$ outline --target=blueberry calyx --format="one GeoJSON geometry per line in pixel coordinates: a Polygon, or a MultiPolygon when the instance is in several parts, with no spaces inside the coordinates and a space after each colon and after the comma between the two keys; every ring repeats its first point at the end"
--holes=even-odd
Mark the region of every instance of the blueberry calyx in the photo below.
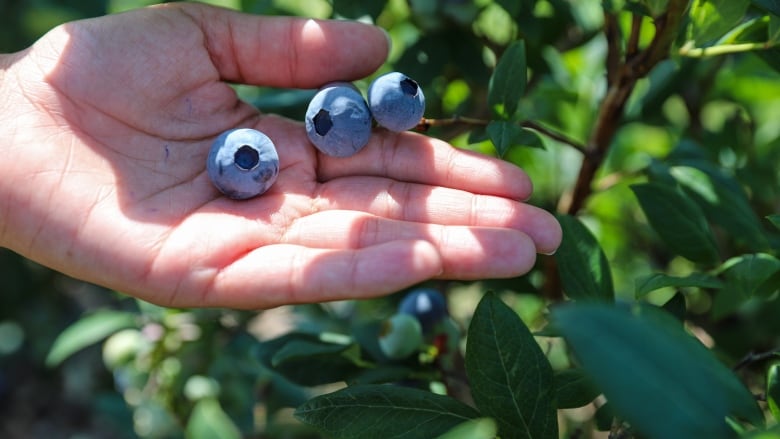
{"type": "Polygon", "coordinates": [[[314,116],[313,120],[316,132],[321,136],[325,136],[330,130],[333,126],[332,120],[328,111],[324,109],[320,109],[318,113],[314,116]]]}
{"type": "Polygon", "coordinates": [[[258,151],[254,148],[248,145],[243,145],[234,153],[234,162],[238,168],[246,171],[251,170],[258,166],[260,161],[259,155],[258,151]]]}
{"type": "Polygon", "coordinates": [[[400,82],[400,86],[404,94],[413,97],[417,95],[419,87],[416,81],[409,78],[405,78],[400,82]]]}

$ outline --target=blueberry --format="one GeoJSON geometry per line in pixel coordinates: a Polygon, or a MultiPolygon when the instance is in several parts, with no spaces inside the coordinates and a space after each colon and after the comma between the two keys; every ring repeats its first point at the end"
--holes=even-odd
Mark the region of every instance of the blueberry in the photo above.
{"type": "Polygon", "coordinates": [[[407,314],[417,318],[421,325],[424,333],[428,333],[436,324],[448,315],[446,300],[442,294],[437,290],[432,288],[419,288],[410,292],[403,298],[398,307],[398,313],[407,314]]]}
{"type": "Polygon", "coordinates": [[[419,322],[414,317],[407,314],[395,314],[388,319],[384,321],[380,330],[379,339],[379,345],[384,355],[391,359],[400,359],[405,358],[418,350],[421,346],[423,342],[422,335],[422,330],[419,322]]]}
{"type": "Polygon", "coordinates": [[[342,157],[348,157],[360,151],[368,142],[371,132],[371,115],[368,107],[360,92],[350,83],[334,83],[321,88],[310,101],[305,118],[306,132],[313,145],[321,152],[329,156],[342,157]]]}
{"type": "Polygon", "coordinates": [[[216,138],[211,147],[207,160],[207,172],[213,183],[223,194],[234,199],[247,199],[261,194],[267,191],[276,180],[279,172],[279,158],[273,142],[264,134],[256,130],[243,128],[226,131],[216,138]]]}
{"type": "Polygon", "coordinates": [[[368,91],[368,101],[370,110],[377,123],[392,131],[400,132],[413,128],[420,122],[425,110],[425,98],[422,90],[416,81],[399,72],[391,72],[378,77],[370,84],[368,91]]]}

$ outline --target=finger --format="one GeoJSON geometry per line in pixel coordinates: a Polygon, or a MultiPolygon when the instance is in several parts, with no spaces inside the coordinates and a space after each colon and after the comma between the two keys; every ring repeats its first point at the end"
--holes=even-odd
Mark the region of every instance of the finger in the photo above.
{"type": "Polygon", "coordinates": [[[313,88],[334,80],[351,80],[364,77],[376,70],[386,59],[389,49],[389,41],[381,28],[352,21],[318,20],[295,17],[271,17],[255,16],[202,5],[184,4],[177,7],[197,20],[205,35],[207,49],[222,78],[228,81],[282,87],[313,88]]]}
{"type": "Polygon", "coordinates": [[[364,248],[398,240],[425,240],[434,245],[440,255],[443,266],[441,277],[452,279],[498,278],[518,276],[530,270],[535,260],[535,245],[526,234],[513,229],[492,227],[446,226],[441,225],[392,220],[354,211],[328,211],[297,219],[282,237],[283,242],[316,248],[364,248]]]}
{"type": "Polygon", "coordinates": [[[190,298],[180,297],[182,301],[191,301],[199,305],[255,309],[276,307],[283,304],[319,302],[351,298],[369,298],[391,293],[435,276],[442,271],[441,261],[435,248],[428,242],[416,240],[394,241],[359,249],[314,249],[296,245],[280,244],[261,247],[253,251],[221,270],[212,281],[212,287],[203,298],[190,298]]]}
{"type": "Polygon", "coordinates": [[[477,193],[496,195],[521,200],[528,199],[532,192],[532,184],[527,174],[515,165],[474,152],[455,148],[443,141],[413,132],[394,133],[381,129],[376,129],[370,143],[362,151],[346,160],[342,158],[322,157],[319,164],[318,175],[322,182],[341,177],[353,175],[364,175],[385,176],[399,180],[450,187],[477,193]]]}
{"type": "Polygon", "coordinates": [[[364,211],[376,216],[410,222],[471,226],[509,228],[522,232],[530,237],[535,245],[537,252],[546,254],[554,251],[561,242],[561,229],[556,219],[547,211],[527,204],[501,197],[471,193],[461,190],[402,182],[376,177],[351,177],[329,181],[321,186],[314,205],[315,210],[345,210],[364,211]]]}

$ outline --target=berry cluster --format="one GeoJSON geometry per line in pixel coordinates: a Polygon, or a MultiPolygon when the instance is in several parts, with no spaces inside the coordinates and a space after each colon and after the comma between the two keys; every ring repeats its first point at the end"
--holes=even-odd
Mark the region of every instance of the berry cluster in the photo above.
{"type": "Polygon", "coordinates": [[[452,350],[451,343],[457,344],[459,337],[459,329],[449,316],[446,299],[438,290],[431,288],[416,288],[405,295],[399,304],[396,313],[384,321],[379,334],[378,344],[384,355],[390,359],[397,360],[406,358],[418,351],[427,344],[433,345],[441,351],[452,350]]]}
{"type": "MultiPolygon", "coordinates": [[[[348,157],[358,152],[368,143],[372,128],[372,119],[389,130],[398,132],[410,129],[417,125],[424,113],[425,101],[422,90],[416,82],[402,73],[392,72],[376,78],[370,85],[368,91],[368,103],[354,85],[344,82],[331,83],[321,88],[310,101],[305,117],[306,132],[312,144],[322,153],[336,157],[348,157]]],[[[233,199],[248,199],[266,192],[277,179],[279,172],[279,158],[274,144],[266,135],[256,130],[243,128],[226,131],[213,141],[207,160],[207,172],[214,185],[226,196],[233,199]]]]}
{"type": "Polygon", "coordinates": [[[401,132],[415,127],[422,118],[425,107],[425,98],[422,90],[414,80],[399,72],[391,72],[378,77],[369,86],[367,103],[356,87],[349,83],[333,83],[322,87],[309,103],[305,118],[306,131],[311,142],[319,151],[327,155],[337,157],[347,157],[355,154],[367,144],[371,134],[372,118],[380,125],[392,131],[401,132]]]}

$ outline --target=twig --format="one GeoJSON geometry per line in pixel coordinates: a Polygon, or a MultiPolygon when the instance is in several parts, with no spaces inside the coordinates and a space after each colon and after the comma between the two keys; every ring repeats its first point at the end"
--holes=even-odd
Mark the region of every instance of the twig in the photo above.
{"type": "MultiPolygon", "coordinates": [[[[490,122],[489,120],[460,116],[454,116],[450,118],[437,119],[423,118],[414,129],[418,131],[424,132],[433,127],[449,126],[461,124],[477,126],[487,126],[490,122]]],[[[529,120],[517,122],[519,126],[536,131],[552,139],[567,145],[585,154],[586,150],[584,145],[577,141],[550,129],[540,124],[529,120]]]]}
{"type": "Polygon", "coordinates": [[[761,50],[766,50],[778,47],[777,43],[769,42],[756,42],[752,43],[725,44],[702,48],[689,47],[684,46],[679,49],[678,53],[682,56],[693,58],[701,58],[752,51],[761,50]]]}
{"type": "Polygon", "coordinates": [[[757,353],[752,351],[747,354],[738,362],[732,368],[735,372],[750,365],[754,363],[762,361],[775,357],[780,358],[780,348],[775,348],[775,349],[761,353],[757,353]]]}
{"type": "Polygon", "coordinates": [[[520,122],[520,126],[536,131],[552,139],[567,145],[582,153],[583,155],[587,153],[585,146],[575,140],[568,137],[560,133],[555,132],[533,121],[528,120],[526,121],[520,122]]]}
{"type": "Polygon", "coordinates": [[[632,59],[638,52],[639,38],[641,33],[642,17],[637,14],[633,14],[632,17],[631,28],[626,48],[626,59],[632,59]]]}

